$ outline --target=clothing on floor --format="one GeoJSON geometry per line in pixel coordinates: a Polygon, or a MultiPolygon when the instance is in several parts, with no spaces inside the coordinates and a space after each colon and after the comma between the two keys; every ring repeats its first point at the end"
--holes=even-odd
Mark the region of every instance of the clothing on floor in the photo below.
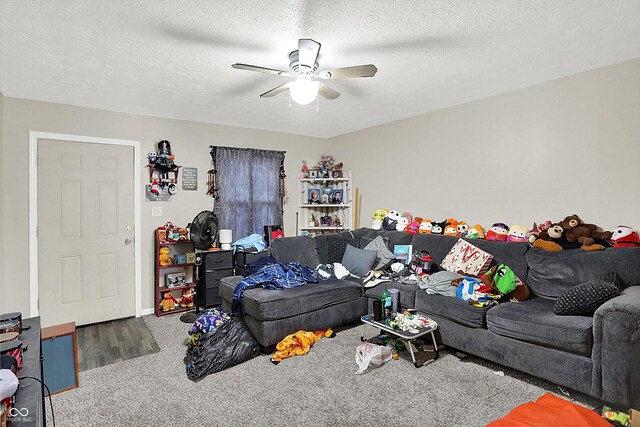
{"type": "Polygon", "coordinates": [[[242,297],[245,290],[260,286],[265,289],[269,289],[273,290],[301,286],[310,283],[318,283],[319,279],[318,272],[311,268],[301,266],[298,262],[283,264],[270,264],[261,268],[254,274],[245,278],[240,282],[236,286],[233,293],[232,304],[232,314],[237,315],[242,313],[242,297]]]}
{"type": "Polygon", "coordinates": [[[188,339],[190,344],[197,345],[201,336],[215,329],[220,326],[225,322],[230,319],[230,316],[219,309],[215,308],[206,311],[197,318],[188,332],[189,336],[188,339]]]}
{"type": "Polygon", "coordinates": [[[276,345],[276,351],[270,360],[273,362],[279,362],[284,359],[298,355],[303,355],[307,354],[315,343],[324,337],[328,338],[334,336],[333,328],[329,328],[325,330],[320,330],[313,332],[309,332],[301,330],[286,337],[276,345]]]}

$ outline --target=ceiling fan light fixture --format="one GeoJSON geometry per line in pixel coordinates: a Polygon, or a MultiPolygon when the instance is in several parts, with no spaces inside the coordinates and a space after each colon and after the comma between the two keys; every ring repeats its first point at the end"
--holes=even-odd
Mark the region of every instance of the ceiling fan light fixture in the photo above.
{"type": "Polygon", "coordinates": [[[291,99],[295,102],[300,105],[306,105],[312,102],[316,99],[318,94],[319,86],[317,81],[313,81],[308,77],[299,76],[297,80],[292,83],[290,87],[290,93],[291,99]]]}

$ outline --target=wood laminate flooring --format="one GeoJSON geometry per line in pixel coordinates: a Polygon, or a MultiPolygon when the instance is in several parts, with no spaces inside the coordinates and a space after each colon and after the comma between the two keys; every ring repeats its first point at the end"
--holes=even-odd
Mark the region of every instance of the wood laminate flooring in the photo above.
{"type": "Polygon", "coordinates": [[[78,370],[83,371],[138,357],[155,353],[160,350],[142,318],[130,318],[84,326],[77,328],[78,370]]]}

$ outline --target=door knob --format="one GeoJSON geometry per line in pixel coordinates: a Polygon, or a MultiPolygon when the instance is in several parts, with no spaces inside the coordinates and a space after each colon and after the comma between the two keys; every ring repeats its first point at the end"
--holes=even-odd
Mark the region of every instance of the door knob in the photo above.
{"type": "Polygon", "coordinates": [[[126,246],[127,245],[128,245],[132,243],[132,239],[128,238],[125,238],[124,242],[126,246]]]}

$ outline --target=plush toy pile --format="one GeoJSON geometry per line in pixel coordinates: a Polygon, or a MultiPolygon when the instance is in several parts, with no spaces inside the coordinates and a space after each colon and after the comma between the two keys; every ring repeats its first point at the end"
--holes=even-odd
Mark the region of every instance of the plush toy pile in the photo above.
{"type": "Polygon", "coordinates": [[[504,223],[498,222],[494,223],[486,230],[479,224],[472,226],[465,222],[450,218],[440,222],[420,216],[414,216],[410,213],[384,209],[377,209],[373,212],[371,228],[375,230],[403,231],[412,234],[421,233],[465,237],[471,239],[484,239],[494,241],[517,242],[527,242],[533,246],[548,251],[556,251],[579,248],[586,251],[602,250],[607,247],[640,247],[640,237],[637,231],[628,226],[621,225],[612,231],[606,231],[601,227],[594,224],[586,223],[576,214],[570,215],[558,222],[546,221],[538,225],[534,223],[531,229],[518,225],[509,226],[504,223]]]}

